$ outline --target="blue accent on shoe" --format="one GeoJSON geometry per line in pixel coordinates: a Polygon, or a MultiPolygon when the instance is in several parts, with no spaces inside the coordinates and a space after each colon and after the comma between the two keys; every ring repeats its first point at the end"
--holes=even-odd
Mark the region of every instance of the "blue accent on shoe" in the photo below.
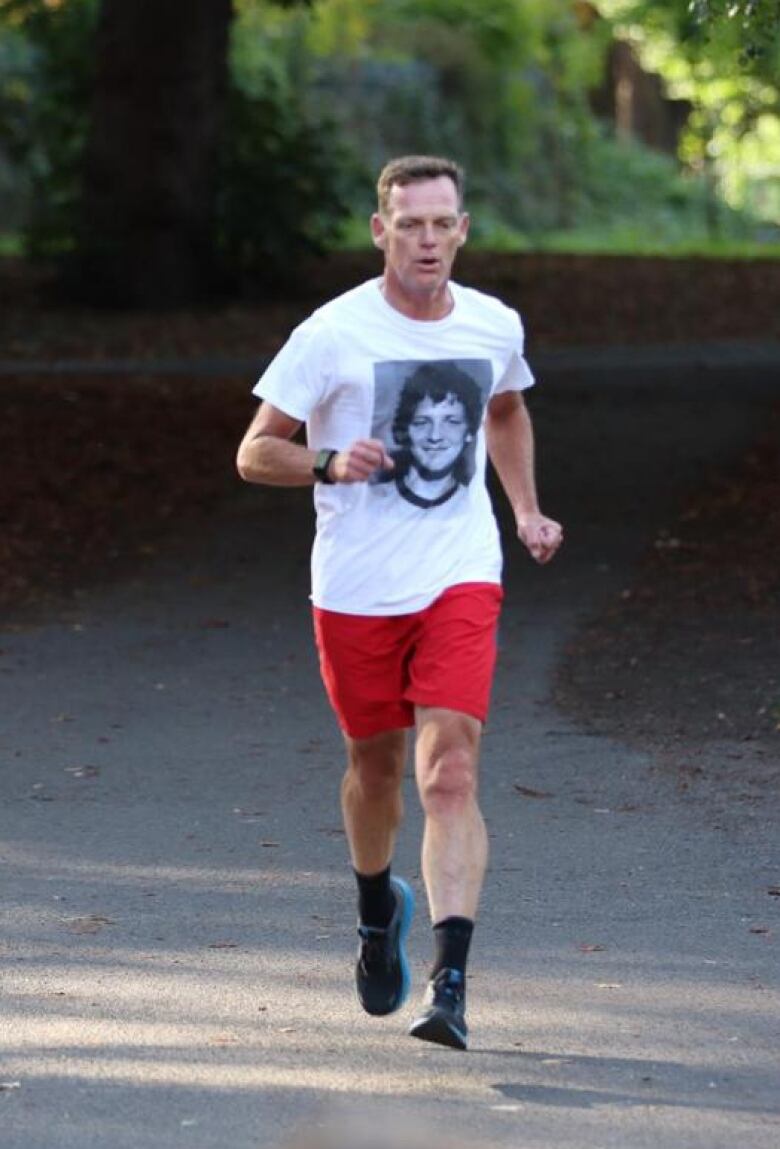
{"type": "Polygon", "coordinates": [[[408,995],[411,981],[409,965],[405,947],[414,911],[414,896],[408,884],[401,878],[391,877],[390,883],[395,899],[395,912],[386,929],[358,924],[359,944],[356,968],[356,985],[358,997],[364,1009],[371,1015],[382,1016],[395,1012],[402,1006],[408,995]]]}
{"type": "Polygon", "coordinates": [[[399,956],[402,978],[402,985],[398,1003],[396,1009],[401,1007],[408,997],[411,987],[411,973],[406,949],[406,945],[414,913],[415,903],[413,891],[407,882],[399,877],[391,877],[391,884],[401,902],[402,910],[399,934],[399,956]]]}

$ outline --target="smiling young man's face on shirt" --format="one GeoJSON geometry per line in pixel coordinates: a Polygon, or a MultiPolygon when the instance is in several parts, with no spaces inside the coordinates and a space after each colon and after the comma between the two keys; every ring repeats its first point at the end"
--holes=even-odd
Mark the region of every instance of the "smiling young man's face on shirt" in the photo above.
{"type": "Polygon", "coordinates": [[[418,404],[409,426],[408,433],[410,444],[410,451],[418,470],[424,478],[439,478],[451,472],[469,437],[464,404],[457,396],[449,395],[438,403],[428,395],[418,404]]]}
{"type": "Polygon", "coordinates": [[[371,224],[374,243],[385,255],[384,291],[388,302],[406,315],[427,319],[443,318],[453,306],[446,288],[458,248],[466,241],[470,217],[459,210],[457,188],[447,175],[402,185],[394,184],[390,190],[386,212],[373,214],[371,224]]]}

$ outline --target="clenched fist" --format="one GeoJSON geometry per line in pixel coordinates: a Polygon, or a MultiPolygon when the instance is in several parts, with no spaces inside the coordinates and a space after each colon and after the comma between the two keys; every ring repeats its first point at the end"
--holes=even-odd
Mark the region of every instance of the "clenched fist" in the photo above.
{"type": "Polygon", "coordinates": [[[335,482],[352,483],[366,481],[377,471],[394,469],[394,462],[387,452],[384,443],[378,439],[360,439],[351,444],[348,448],[337,453],[330,466],[330,474],[335,482]]]}

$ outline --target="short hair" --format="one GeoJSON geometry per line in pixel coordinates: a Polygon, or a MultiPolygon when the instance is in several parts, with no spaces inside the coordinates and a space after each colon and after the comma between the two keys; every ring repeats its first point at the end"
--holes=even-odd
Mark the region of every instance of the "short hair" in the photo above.
{"type": "Polygon", "coordinates": [[[458,208],[462,208],[465,183],[465,174],[463,168],[453,160],[443,157],[420,155],[411,155],[394,159],[388,162],[381,171],[377,184],[378,210],[381,215],[387,215],[389,208],[389,198],[393,186],[405,186],[411,183],[434,179],[444,176],[449,178],[455,186],[458,198],[458,208]]]}

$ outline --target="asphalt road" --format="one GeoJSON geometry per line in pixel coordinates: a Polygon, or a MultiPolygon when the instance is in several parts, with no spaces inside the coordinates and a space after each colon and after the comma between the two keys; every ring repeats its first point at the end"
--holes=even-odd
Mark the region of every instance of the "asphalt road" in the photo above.
{"type": "Polygon", "coordinates": [[[462,1055],[413,1041],[404,1033],[424,984],[430,944],[418,867],[419,813],[412,787],[396,864],[419,893],[412,938],[414,997],[399,1015],[378,1022],[359,1012],[350,978],[355,945],[354,896],[338,809],[341,743],[318,684],[306,601],[311,514],[307,494],[242,489],[187,547],[166,554],[130,581],[92,592],[46,617],[9,624],[0,636],[3,725],[0,736],[1,846],[0,1143],[4,1149],[276,1149],[299,1137],[308,1149],[406,1149],[411,1146],[534,1149],[773,1149],[780,1143],[780,1003],[777,956],[780,864],[776,807],[728,809],[680,794],[655,757],[588,734],[555,710],[548,697],[552,670],[574,628],[621,580],[682,489],[744,446],[773,389],[769,373],[665,365],[640,372],[554,373],[534,398],[545,508],[567,522],[566,552],[548,570],[538,570],[507,540],[507,599],[493,712],[484,745],[482,793],[493,853],[468,984],[472,1048],[462,1055]]]}

